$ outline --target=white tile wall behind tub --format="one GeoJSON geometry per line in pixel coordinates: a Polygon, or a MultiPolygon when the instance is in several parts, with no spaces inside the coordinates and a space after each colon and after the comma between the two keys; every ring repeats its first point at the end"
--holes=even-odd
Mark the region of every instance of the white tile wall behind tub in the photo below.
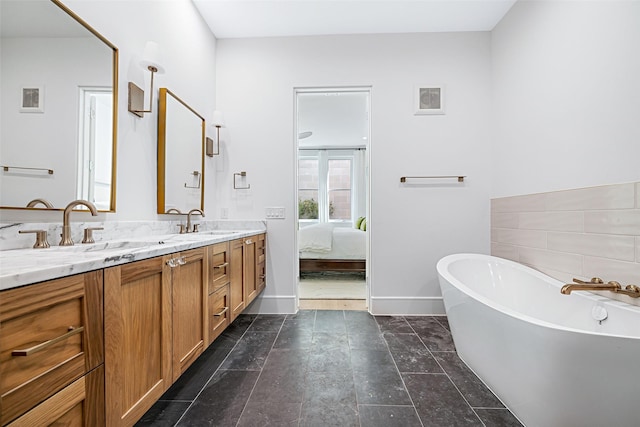
{"type": "Polygon", "coordinates": [[[535,267],[540,266],[550,268],[555,270],[578,274],[582,275],[582,255],[565,253],[533,248],[527,248],[521,247],[519,250],[519,262],[535,267]]]}
{"type": "Polygon", "coordinates": [[[584,214],[581,212],[524,212],[519,214],[519,227],[525,229],[545,230],[566,231],[581,232],[584,228],[584,214]]]}
{"type": "Polygon", "coordinates": [[[634,183],[625,184],[609,185],[546,193],[546,209],[550,211],[557,210],[585,210],[626,209],[634,207],[634,183]]]}
{"type": "Polygon", "coordinates": [[[497,212],[520,212],[545,211],[545,194],[531,194],[533,195],[520,196],[516,196],[497,199],[492,199],[492,211],[497,212]]]}
{"type": "MultiPolygon", "coordinates": [[[[593,277],[600,277],[607,281],[614,280],[624,284],[640,284],[640,182],[636,182],[503,198],[492,199],[491,246],[492,255],[517,261],[530,266],[562,281],[571,281],[573,277],[584,280],[593,277]],[[544,206],[547,210],[541,211],[539,206],[544,206]],[[513,214],[519,215],[516,221],[513,214]]],[[[599,294],[625,302],[640,306],[640,300],[605,292],[599,294]]]]}
{"type": "Polygon", "coordinates": [[[632,284],[640,285],[640,264],[633,262],[628,262],[606,259],[607,258],[591,257],[586,256],[584,260],[584,269],[586,277],[600,277],[606,282],[613,280],[617,281],[623,285],[632,284]]]}
{"type": "Polygon", "coordinates": [[[630,236],[616,236],[600,234],[567,233],[557,232],[549,232],[547,238],[548,249],[557,251],[580,254],[627,261],[635,261],[634,237],[630,236]]]}
{"type": "Polygon", "coordinates": [[[631,209],[627,210],[601,211],[585,212],[585,232],[596,233],[624,235],[636,235],[640,234],[640,209],[631,209]]]}
{"type": "Polygon", "coordinates": [[[518,228],[519,220],[519,213],[495,213],[491,218],[491,223],[492,227],[499,228],[518,228]]]}
{"type": "Polygon", "coordinates": [[[546,248],[546,233],[542,231],[515,229],[510,229],[492,228],[492,241],[496,242],[529,247],[542,248],[546,248]]]}
{"type": "Polygon", "coordinates": [[[498,257],[507,259],[515,261],[519,261],[518,254],[518,250],[516,246],[498,243],[491,243],[491,254],[498,257]]]}

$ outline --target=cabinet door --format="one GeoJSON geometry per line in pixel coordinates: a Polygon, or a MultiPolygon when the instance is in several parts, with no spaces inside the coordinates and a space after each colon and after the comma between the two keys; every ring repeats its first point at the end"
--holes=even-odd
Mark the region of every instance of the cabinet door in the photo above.
{"type": "Polygon", "coordinates": [[[78,379],[11,423],[6,427],[56,426],[104,426],[104,375],[103,364],[99,367],[78,379]]]}
{"type": "Polygon", "coordinates": [[[243,264],[244,264],[245,292],[246,292],[245,301],[247,306],[254,300],[258,293],[256,274],[256,248],[257,236],[252,236],[245,238],[245,244],[243,264]]]}
{"type": "Polygon", "coordinates": [[[259,293],[265,288],[266,284],[266,234],[261,234],[256,237],[256,270],[257,292],[259,293]]]}
{"type": "Polygon", "coordinates": [[[171,366],[171,271],[167,263],[171,257],[164,256],[105,269],[105,380],[106,426],[131,426],[145,413],[172,383],[171,366]]]}
{"type": "Polygon", "coordinates": [[[207,306],[208,292],[205,248],[199,248],[176,254],[172,256],[177,262],[171,264],[178,264],[172,269],[173,351],[173,380],[175,381],[193,362],[204,350],[205,345],[208,341],[208,325],[207,306]]]}
{"type": "Polygon", "coordinates": [[[245,244],[243,239],[238,239],[230,242],[230,262],[231,266],[230,279],[230,288],[231,322],[246,308],[245,299],[245,284],[243,263],[245,244]]]}
{"type": "Polygon", "coordinates": [[[102,275],[101,270],[0,292],[0,426],[16,418],[61,390],[103,362],[104,352],[103,344],[102,275]]]}
{"type": "Polygon", "coordinates": [[[216,244],[209,248],[209,294],[213,293],[217,289],[228,284],[230,277],[230,263],[229,242],[222,243],[216,244]]]}

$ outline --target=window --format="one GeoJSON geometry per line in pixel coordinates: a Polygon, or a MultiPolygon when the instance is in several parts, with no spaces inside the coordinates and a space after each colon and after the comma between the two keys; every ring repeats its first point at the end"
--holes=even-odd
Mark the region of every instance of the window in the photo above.
{"type": "Polygon", "coordinates": [[[354,202],[354,156],[355,150],[301,150],[299,156],[299,220],[309,222],[353,222],[354,202]]]}

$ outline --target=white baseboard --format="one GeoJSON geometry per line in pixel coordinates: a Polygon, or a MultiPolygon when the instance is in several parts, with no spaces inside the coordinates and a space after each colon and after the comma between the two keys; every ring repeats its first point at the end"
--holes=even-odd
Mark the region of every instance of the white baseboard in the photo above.
{"type": "MultiPolygon", "coordinates": [[[[371,303],[370,312],[375,315],[392,315],[407,316],[414,315],[418,316],[423,315],[446,315],[442,297],[371,297],[371,303]]],[[[296,304],[296,299],[294,295],[288,296],[260,296],[243,312],[249,314],[292,314],[297,312],[298,308],[296,304]]]]}
{"type": "Polygon", "coordinates": [[[445,315],[445,309],[442,297],[371,297],[370,312],[374,315],[394,315],[407,316],[414,315],[418,316],[423,315],[445,315]]]}

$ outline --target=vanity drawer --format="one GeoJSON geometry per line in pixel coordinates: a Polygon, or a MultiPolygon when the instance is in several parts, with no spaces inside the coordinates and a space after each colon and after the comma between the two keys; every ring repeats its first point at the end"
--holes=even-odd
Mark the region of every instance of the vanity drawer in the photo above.
{"type": "Polygon", "coordinates": [[[228,284],[209,295],[208,305],[209,319],[209,344],[215,340],[230,323],[230,311],[229,290],[229,286],[228,284]]]}
{"type": "Polygon", "coordinates": [[[0,300],[0,426],[16,418],[76,380],[103,362],[104,350],[103,346],[102,271],[98,271],[64,278],[1,292],[0,300]]]}
{"type": "Polygon", "coordinates": [[[214,245],[209,248],[209,269],[210,273],[209,286],[209,293],[211,293],[220,287],[227,284],[229,281],[230,263],[229,242],[222,243],[219,243],[214,245]]]}

